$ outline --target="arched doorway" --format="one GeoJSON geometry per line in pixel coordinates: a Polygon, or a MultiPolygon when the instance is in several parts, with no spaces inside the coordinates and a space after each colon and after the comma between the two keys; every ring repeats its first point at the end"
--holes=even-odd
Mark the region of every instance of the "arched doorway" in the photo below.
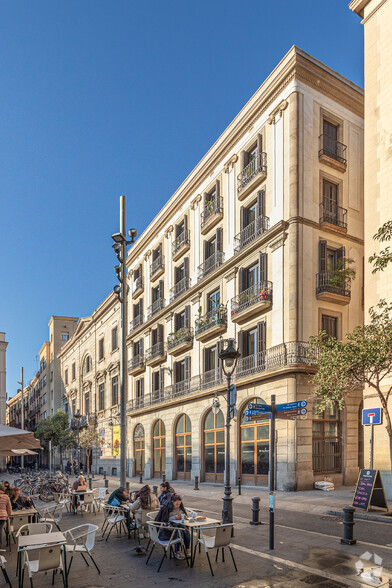
{"type": "Polygon", "coordinates": [[[191,480],[192,454],[192,446],[191,423],[190,419],[187,415],[183,414],[178,418],[175,437],[176,455],[176,469],[177,471],[176,478],[182,480],[191,480]]]}
{"type": "Polygon", "coordinates": [[[154,425],[153,430],[153,455],[154,477],[160,479],[165,472],[166,464],[166,435],[165,426],[162,420],[158,420],[154,425]]]}
{"type": "MultiPolygon", "coordinates": [[[[245,421],[245,411],[248,405],[246,405],[242,411],[240,425],[240,449],[241,479],[243,484],[258,485],[268,485],[269,458],[269,420],[249,421],[245,421]]],[[[260,404],[266,404],[265,401],[259,398],[253,398],[248,401],[260,404]]]]}
{"type": "Polygon", "coordinates": [[[224,417],[221,409],[215,415],[211,408],[206,416],[204,423],[204,467],[205,481],[210,482],[218,482],[223,483],[224,478],[225,458],[225,447],[224,443],[225,439],[224,430],[224,417]]]}
{"type": "Polygon", "coordinates": [[[135,467],[135,475],[137,475],[144,472],[145,464],[145,436],[144,427],[139,423],[135,428],[134,433],[134,445],[135,467]]]}

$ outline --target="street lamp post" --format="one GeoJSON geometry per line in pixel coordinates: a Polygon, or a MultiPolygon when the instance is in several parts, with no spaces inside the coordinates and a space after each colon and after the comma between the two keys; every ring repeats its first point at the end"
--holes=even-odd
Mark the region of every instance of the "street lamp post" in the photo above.
{"type": "MultiPolygon", "coordinates": [[[[21,381],[17,383],[20,384],[21,388],[21,428],[23,431],[24,427],[24,369],[25,368],[21,367],[21,381]]],[[[24,457],[22,454],[21,459],[21,472],[23,475],[24,471],[24,457]]]]}
{"type": "MultiPolygon", "coordinates": [[[[238,359],[241,354],[235,347],[235,339],[228,339],[226,348],[219,353],[219,358],[221,359],[223,371],[227,379],[227,408],[226,419],[225,468],[225,485],[223,501],[222,520],[223,524],[233,523],[233,514],[230,477],[230,435],[231,421],[234,416],[234,411],[236,399],[232,398],[231,379],[237,364],[238,359]]],[[[219,401],[216,399],[213,406],[219,408],[219,401]]]]}
{"type": "Polygon", "coordinates": [[[74,424],[74,428],[78,429],[77,430],[77,466],[79,474],[80,474],[80,421],[81,415],[79,409],[78,409],[74,415],[74,419],[76,419],[76,422],[74,424]]]}
{"type": "Polygon", "coordinates": [[[121,334],[120,357],[120,485],[125,488],[126,482],[126,452],[127,448],[126,437],[126,387],[127,381],[126,364],[127,308],[127,292],[126,275],[127,271],[126,264],[127,246],[133,244],[137,234],[136,229],[131,229],[127,232],[130,238],[129,242],[126,237],[126,201],[125,196],[120,196],[120,232],[112,235],[114,244],[112,245],[120,265],[115,266],[115,270],[119,283],[113,289],[120,302],[121,311],[120,328],[121,334]]]}

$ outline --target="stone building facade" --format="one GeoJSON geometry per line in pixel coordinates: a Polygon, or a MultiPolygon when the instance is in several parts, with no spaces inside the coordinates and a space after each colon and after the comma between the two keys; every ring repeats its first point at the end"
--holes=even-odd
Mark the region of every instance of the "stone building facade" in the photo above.
{"type": "MultiPolygon", "coordinates": [[[[145,478],[192,479],[197,475],[201,481],[222,482],[224,470],[224,393],[226,386],[218,357],[224,339],[235,338],[241,354],[234,377],[237,390],[237,415],[232,424],[231,447],[231,483],[241,477],[244,484],[267,485],[269,446],[269,421],[247,422],[243,414],[250,401],[269,403],[273,393],[278,403],[307,400],[309,414],[298,420],[279,420],[277,424],[276,480],[278,489],[292,490],[310,488],[316,480],[330,477],[339,483],[353,484],[362,458],[358,419],[361,394],[353,396],[343,411],[314,415],[308,338],[322,329],[339,337],[362,322],[363,196],[363,90],[294,46],[252,97],[139,238],[128,254],[129,304],[127,434],[128,476],[143,472],[145,478]],[[358,275],[351,284],[344,277],[344,268],[352,261],[358,275]],[[217,395],[222,409],[212,412],[212,402],[217,395]]],[[[74,411],[85,407],[87,393],[89,411],[97,412],[98,374],[105,384],[112,379],[105,354],[101,370],[96,359],[100,339],[107,337],[113,327],[116,304],[110,295],[77,332],[60,354],[63,376],[74,362],[79,374],[89,353],[94,366],[89,383],[86,374],[64,388],[74,411]]],[[[96,419],[106,446],[108,438],[112,445],[100,459],[108,471],[118,463],[112,451],[117,438],[116,404],[96,419]]]]}

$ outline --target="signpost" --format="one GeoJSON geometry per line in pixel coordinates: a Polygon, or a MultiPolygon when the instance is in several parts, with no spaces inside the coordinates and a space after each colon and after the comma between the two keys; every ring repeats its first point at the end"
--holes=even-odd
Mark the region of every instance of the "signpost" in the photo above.
{"type": "Polygon", "coordinates": [[[369,469],[372,470],[373,468],[373,432],[374,434],[373,426],[378,425],[382,423],[382,412],[380,407],[378,408],[371,408],[363,409],[362,414],[362,425],[366,426],[370,426],[370,436],[369,459],[369,469]]]}

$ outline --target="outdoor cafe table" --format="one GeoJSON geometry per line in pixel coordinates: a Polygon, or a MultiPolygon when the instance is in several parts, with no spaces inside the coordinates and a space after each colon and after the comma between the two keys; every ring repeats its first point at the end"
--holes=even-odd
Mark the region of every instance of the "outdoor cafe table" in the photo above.
{"type": "Polygon", "coordinates": [[[75,515],[77,514],[77,508],[76,497],[87,494],[93,494],[93,490],[82,490],[78,491],[72,490],[70,492],[70,496],[74,498],[76,500],[71,500],[71,506],[73,510],[75,515]]]}
{"type": "Polygon", "coordinates": [[[190,567],[192,568],[194,564],[194,560],[193,547],[194,540],[193,538],[194,530],[198,530],[199,528],[221,524],[222,521],[207,517],[202,520],[196,520],[192,522],[186,519],[183,521],[178,520],[171,516],[170,521],[171,522],[176,524],[174,525],[180,528],[185,527],[189,530],[191,539],[190,548],[191,554],[191,558],[190,567]]]}
{"type": "MultiPolygon", "coordinates": [[[[21,549],[28,547],[32,548],[36,547],[37,548],[43,546],[62,543],[65,545],[66,539],[62,532],[49,532],[51,533],[46,533],[22,536],[18,536],[18,565],[17,569],[19,569],[19,587],[20,585],[22,572],[21,559],[21,549]]],[[[64,572],[67,585],[67,577],[66,550],[64,546],[64,572]]]]}
{"type": "Polygon", "coordinates": [[[17,517],[21,518],[20,523],[21,523],[18,528],[23,525],[32,523],[37,521],[38,515],[38,511],[33,507],[31,508],[27,508],[18,510],[14,510],[9,517],[7,523],[7,542],[9,542],[9,547],[11,551],[11,545],[10,534],[11,526],[13,526],[13,519],[17,517]]]}

